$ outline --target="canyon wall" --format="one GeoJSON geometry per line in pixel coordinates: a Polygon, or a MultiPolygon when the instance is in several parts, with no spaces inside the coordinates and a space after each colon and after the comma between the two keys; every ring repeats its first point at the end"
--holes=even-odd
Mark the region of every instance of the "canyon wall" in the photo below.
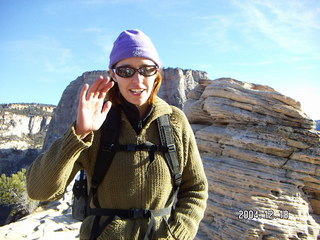
{"type": "Polygon", "coordinates": [[[20,169],[29,165],[41,151],[46,131],[52,117],[55,106],[39,104],[1,104],[0,107],[0,173],[10,173],[20,169]]]}

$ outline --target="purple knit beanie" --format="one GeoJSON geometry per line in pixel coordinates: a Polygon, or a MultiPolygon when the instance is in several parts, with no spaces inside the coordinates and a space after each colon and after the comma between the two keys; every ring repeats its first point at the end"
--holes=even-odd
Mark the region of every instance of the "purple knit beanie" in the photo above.
{"type": "Polygon", "coordinates": [[[147,58],[153,61],[157,66],[161,68],[161,62],[156,49],[152,42],[150,38],[140,30],[137,29],[133,30],[127,30],[122,32],[115,41],[110,56],[109,68],[111,69],[115,64],[124,59],[132,57],[140,57],[147,58]]]}

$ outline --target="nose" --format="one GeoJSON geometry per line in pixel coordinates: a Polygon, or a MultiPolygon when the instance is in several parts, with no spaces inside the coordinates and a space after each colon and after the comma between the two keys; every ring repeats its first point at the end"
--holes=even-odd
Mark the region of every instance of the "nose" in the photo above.
{"type": "Polygon", "coordinates": [[[140,72],[136,71],[134,75],[132,77],[132,81],[135,82],[139,82],[143,81],[144,76],[138,73],[140,72]]]}

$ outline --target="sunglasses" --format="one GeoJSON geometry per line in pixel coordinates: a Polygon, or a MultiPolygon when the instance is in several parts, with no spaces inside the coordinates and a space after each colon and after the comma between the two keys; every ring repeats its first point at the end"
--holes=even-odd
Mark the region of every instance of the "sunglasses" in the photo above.
{"type": "Polygon", "coordinates": [[[115,69],[115,73],[119,76],[123,78],[127,78],[131,77],[137,72],[141,75],[147,77],[148,77],[152,76],[156,74],[158,70],[158,67],[154,65],[150,66],[143,66],[137,69],[129,66],[124,66],[116,67],[115,69]]]}

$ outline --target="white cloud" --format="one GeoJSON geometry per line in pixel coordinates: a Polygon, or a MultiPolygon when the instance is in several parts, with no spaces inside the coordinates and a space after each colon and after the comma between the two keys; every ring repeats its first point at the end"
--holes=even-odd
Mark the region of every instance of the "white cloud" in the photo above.
{"type": "Polygon", "coordinates": [[[18,40],[5,43],[2,51],[5,51],[8,55],[12,56],[18,64],[29,65],[40,70],[51,73],[69,73],[73,72],[78,69],[79,69],[75,63],[75,57],[73,56],[72,49],[61,45],[58,41],[52,38],[45,36],[40,36],[32,39],[18,40]]]}
{"type": "Polygon", "coordinates": [[[239,39],[234,38],[235,32],[237,28],[237,15],[232,13],[226,14],[228,15],[222,14],[204,15],[198,16],[194,16],[194,18],[201,26],[192,34],[194,35],[191,44],[202,46],[206,46],[211,47],[214,51],[222,53],[239,51],[238,50],[242,47],[238,42],[239,39]]]}
{"type": "Polygon", "coordinates": [[[89,52],[87,56],[85,57],[90,58],[90,61],[96,63],[94,64],[100,65],[105,62],[104,66],[107,66],[107,58],[109,53],[110,53],[113,46],[113,42],[114,42],[119,33],[114,31],[114,30],[103,27],[96,26],[94,27],[90,27],[80,30],[81,36],[83,38],[85,38],[89,36],[89,43],[92,47],[92,52],[89,52]]]}
{"type": "Polygon", "coordinates": [[[253,50],[260,54],[273,51],[276,52],[282,51],[288,54],[302,56],[305,58],[313,58],[320,55],[320,47],[319,43],[320,29],[320,1],[316,0],[303,1],[297,0],[267,0],[232,0],[229,11],[223,12],[216,12],[213,10],[211,14],[198,15],[194,17],[201,25],[196,34],[194,43],[200,45],[205,44],[222,53],[230,52],[253,50]]]}
{"type": "MultiPolygon", "coordinates": [[[[287,1],[269,0],[271,1],[251,0],[247,0],[243,1],[237,0],[232,1],[236,7],[239,8],[241,16],[243,20],[243,28],[250,33],[258,32],[262,33],[264,37],[274,42],[281,48],[291,53],[313,55],[314,53],[319,54],[320,48],[318,42],[320,27],[319,2],[313,1],[299,1],[293,0],[287,1]]],[[[251,34],[251,37],[255,38],[255,34],[251,34]]]]}

